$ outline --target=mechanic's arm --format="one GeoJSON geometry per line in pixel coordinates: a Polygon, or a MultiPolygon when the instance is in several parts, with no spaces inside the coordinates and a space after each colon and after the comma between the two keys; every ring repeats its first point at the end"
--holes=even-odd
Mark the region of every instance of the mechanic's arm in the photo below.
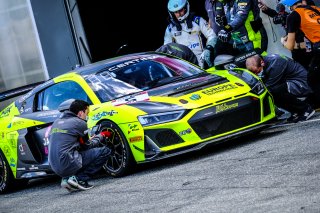
{"type": "Polygon", "coordinates": [[[251,8],[252,8],[252,0],[239,0],[237,3],[237,12],[233,20],[229,23],[228,24],[233,28],[231,29],[235,30],[239,28],[244,25],[249,13],[251,8]]]}
{"type": "Polygon", "coordinates": [[[277,11],[273,9],[270,8],[263,3],[260,3],[259,2],[259,7],[264,14],[268,15],[268,16],[273,18],[274,17],[278,15],[277,11]],[[261,6],[260,6],[261,4],[263,5],[261,6]]]}
{"type": "Polygon", "coordinates": [[[295,45],[295,41],[296,33],[288,33],[286,40],[283,41],[283,46],[289,50],[293,50],[295,45]]]}
{"type": "Polygon", "coordinates": [[[164,45],[172,42],[175,42],[173,37],[172,36],[171,31],[170,33],[171,29],[170,31],[170,27],[169,25],[166,29],[164,37],[164,45]]]}

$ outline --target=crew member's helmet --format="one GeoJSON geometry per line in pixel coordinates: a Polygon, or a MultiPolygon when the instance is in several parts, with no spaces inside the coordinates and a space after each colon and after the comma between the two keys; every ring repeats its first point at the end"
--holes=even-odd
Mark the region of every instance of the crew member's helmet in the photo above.
{"type": "Polygon", "coordinates": [[[290,7],[294,5],[295,4],[300,2],[300,3],[303,1],[299,0],[283,0],[279,3],[281,3],[290,7]]]}
{"type": "Polygon", "coordinates": [[[175,18],[175,17],[174,13],[182,9],[185,9],[185,15],[182,15],[184,16],[178,18],[178,21],[181,22],[185,20],[189,15],[190,7],[189,2],[186,0],[169,0],[168,4],[168,8],[169,14],[171,18],[175,18]]]}

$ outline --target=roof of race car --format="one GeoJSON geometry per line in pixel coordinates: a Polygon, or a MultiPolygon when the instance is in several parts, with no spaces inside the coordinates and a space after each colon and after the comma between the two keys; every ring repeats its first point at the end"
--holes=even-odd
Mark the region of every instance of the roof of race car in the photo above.
{"type": "Polygon", "coordinates": [[[88,75],[96,73],[100,71],[108,70],[110,68],[118,64],[125,63],[123,62],[141,59],[152,59],[153,56],[160,56],[160,55],[169,57],[168,56],[168,55],[160,53],[152,52],[142,52],[140,53],[135,53],[121,56],[104,60],[81,67],[74,70],[72,70],[77,72],[81,75],[88,75]]]}

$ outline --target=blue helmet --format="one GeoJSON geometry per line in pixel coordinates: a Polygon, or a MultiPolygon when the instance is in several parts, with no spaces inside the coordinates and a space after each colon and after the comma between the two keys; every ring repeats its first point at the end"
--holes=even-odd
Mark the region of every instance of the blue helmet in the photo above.
{"type": "Polygon", "coordinates": [[[171,18],[174,18],[173,13],[178,11],[184,8],[185,8],[185,15],[181,17],[178,18],[178,22],[179,20],[180,22],[184,20],[189,16],[189,12],[190,8],[189,3],[187,0],[169,0],[168,5],[168,10],[171,18]]]}
{"type": "Polygon", "coordinates": [[[303,2],[300,0],[281,0],[281,2],[279,2],[290,7],[299,2],[303,2]]]}

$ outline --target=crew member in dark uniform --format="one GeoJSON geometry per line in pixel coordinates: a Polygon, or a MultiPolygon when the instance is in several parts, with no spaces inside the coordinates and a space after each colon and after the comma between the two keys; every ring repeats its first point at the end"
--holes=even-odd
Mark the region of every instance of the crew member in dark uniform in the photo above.
{"type": "Polygon", "coordinates": [[[111,150],[105,146],[99,147],[99,144],[103,142],[104,138],[111,136],[111,132],[103,132],[89,139],[87,134],[88,130],[87,125],[85,120],[89,112],[89,105],[87,102],[80,100],[76,100],[71,103],[69,110],[64,111],[61,117],[54,121],[51,128],[51,132],[49,138],[49,163],[53,171],[58,175],[62,177],[61,186],[69,191],[80,189],[81,190],[86,190],[93,187],[88,181],[92,175],[99,171],[106,162],[111,153],[111,150]]]}

